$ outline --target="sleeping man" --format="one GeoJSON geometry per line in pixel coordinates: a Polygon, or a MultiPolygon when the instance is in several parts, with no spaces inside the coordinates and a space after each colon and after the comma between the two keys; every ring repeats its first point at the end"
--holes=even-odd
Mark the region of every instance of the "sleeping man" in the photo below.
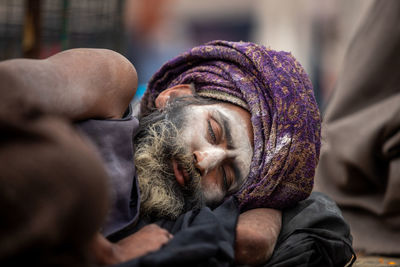
{"type": "Polygon", "coordinates": [[[112,51],[91,49],[70,50],[41,61],[22,59],[0,63],[2,109],[0,120],[4,135],[1,153],[2,212],[15,214],[7,217],[1,228],[0,257],[4,263],[16,263],[37,261],[44,265],[61,264],[76,266],[96,262],[100,264],[113,264],[148,255],[127,263],[123,266],[175,264],[211,264],[220,263],[261,264],[271,256],[281,228],[281,210],[295,205],[310,195],[320,147],[320,117],[309,78],[299,63],[289,53],[270,50],[252,43],[216,41],[192,49],[165,64],[153,77],[141,102],[139,120],[126,111],[137,86],[136,71],[126,59],[112,51]],[[191,254],[186,262],[175,262],[185,252],[191,254]],[[25,201],[17,201],[12,192],[25,195],[25,201]]]}

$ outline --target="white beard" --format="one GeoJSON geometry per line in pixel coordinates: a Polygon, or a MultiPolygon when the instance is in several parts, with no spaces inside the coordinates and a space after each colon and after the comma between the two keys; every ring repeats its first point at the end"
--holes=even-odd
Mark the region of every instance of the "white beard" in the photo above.
{"type": "Polygon", "coordinates": [[[194,170],[193,158],[186,154],[183,148],[184,144],[178,144],[179,131],[172,122],[164,119],[150,125],[146,131],[146,136],[139,141],[136,145],[135,158],[135,163],[137,170],[141,201],[140,215],[145,217],[175,219],[186,210],[200,207],[204,205],[200,186],[201,176],[194,170]],[[184,165],[190,174],[192,182],[185,188],[181,187],[176,180],[171,163],[172,158],[178,158],[183,167],[184,165]]]}

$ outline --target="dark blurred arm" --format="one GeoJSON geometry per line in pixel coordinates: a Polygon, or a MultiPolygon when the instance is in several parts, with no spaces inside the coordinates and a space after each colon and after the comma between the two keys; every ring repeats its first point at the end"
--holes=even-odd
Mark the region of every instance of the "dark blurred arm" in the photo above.
{"type": "Polygon", "coordinates": [[[236,230],[235,257],[236,264],[257,265],[264,263],[271,257],[279,234],[281,229],[281,220],[282,216],[280,211],[272,209],[262,209],[261,208],[247,211],[241,214],[240,214],[236,230]]]}
{"type": "Polygon", "coordinates": [[[91,118],[118,118],[122,116],[136,91],[137,85],[137,76],[136,71],[131,63],[121,55],[110,50],[100,49],[74,49],[65,51],[43,60],[19,59],[4,61],[0,63],[0,95],[2,102],[23,103],[41,108],[46,112],[61,115],[72,120],[79,120],[91,118]]]}

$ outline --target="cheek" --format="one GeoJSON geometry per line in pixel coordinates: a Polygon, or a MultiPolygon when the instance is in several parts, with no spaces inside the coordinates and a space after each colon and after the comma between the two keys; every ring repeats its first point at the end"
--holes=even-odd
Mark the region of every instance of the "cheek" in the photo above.
{"type": "Polygon", "coordinates": [[[240,163],[241,168],[247,178],[248,172],[249,174],[252,158],[253,154],[253,150],[251,149],[246,149],[241,152],[240,163]]]}
{"type": "Polygon", "coordinates": [[[222,185],[221,185],[217,175],[218,175],[217,170],[215,169],[213,169],[205,176],[201,178],[201,183],[203,188],[209,190],[213,190],[217,189],[221,191],[222,185]]]}
{"type": "Polygon", "coordinates": [[[206,141],[204,135],[204,128],[200,127],[199,126],[194,124],[195,125],[192,125],[186,126],[182,133],[181,137],[183,141],[188,147],[189,150],[192,151],[198,149],[206,144],[206,141]]]}

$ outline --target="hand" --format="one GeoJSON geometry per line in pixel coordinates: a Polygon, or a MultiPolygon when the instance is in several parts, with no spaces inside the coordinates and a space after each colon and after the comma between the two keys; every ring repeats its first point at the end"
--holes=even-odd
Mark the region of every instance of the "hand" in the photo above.
{"type": "Polygon", "coordinates": [[[93,252],[94,262],[100,265],[108,265],[121,263],[144,255],[157,250],[170,241],[174,237],[168,231],[154,224],[151,224],[144,227],[137,232],[123,239],[116,243],[112,243],[99,234],[96,237],[94,245],[92,249],[93,252]]]}
{"type": "Polygon", "coordinates": [[[151,252],[157,251],[159,249],[173,238],[173,235],[166,230],[162,228],[155,224],[151,224],[144,227],[137,232],[119,241],[117,244],[119,247],[122,261],[125,261],[134,258],[142,256],[151,252]]]}

